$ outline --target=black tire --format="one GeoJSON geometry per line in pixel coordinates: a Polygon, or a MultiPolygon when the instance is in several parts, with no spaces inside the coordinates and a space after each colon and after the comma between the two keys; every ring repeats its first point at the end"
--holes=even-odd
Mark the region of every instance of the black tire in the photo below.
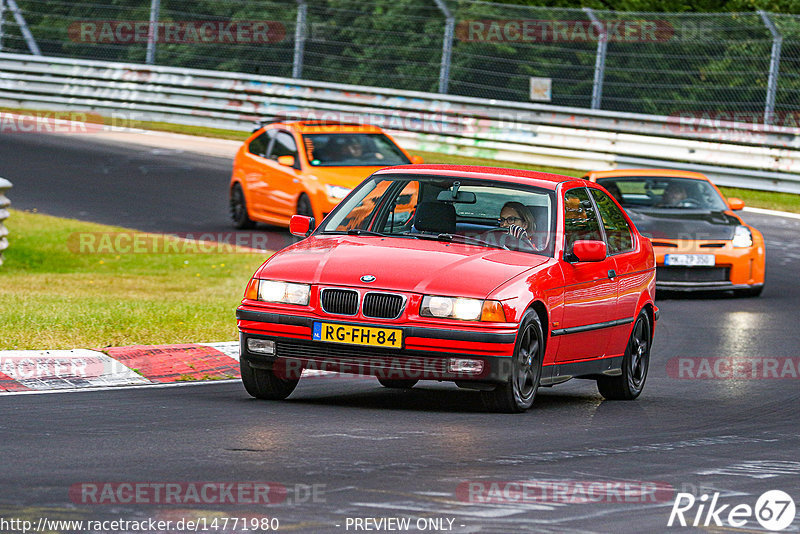
{"type": "Polygon", "coordinates": [[[241,359],[240,364],[241,378],[246,391],[253,397],[258,399],[275,400],[282,400],[288,397],[297,386],[299,379],[284,379],[279,377],[271,370],[252,368],[245,359],[241,359]]]}
{"type": "Polygon", "coordinates": [[[247,210],[246,202],[243,191],[240,185],[237,182],[232,188],[230,194],[230,215],[236,229],[253,229],[256,223],[250,219],[247,210]]]}
{"type": "Polygon", "coordinates": [[[517,413],[524,412],[532,406],[538,389],[541,377],[544,352],[544,337],[541,323],[536,311],[528,310],[521,321],[513,356],[511,360],[511,371],[507,382],[499,385],[493,390],[480,392],[485,406],[489,411],[505,413],[517,413]]]}
{"type": "Polygon", "coordinates": [[[298,199],[297,206],[297,214],[309,217],[314,217],[312,205],[310,200],[308,196],[303,192],[298,199]]]}
{"type": "Polygon", "coordinates": [[[651,325],[649,317],[646,311],[642,310],[634,323],[622,362],[622,374],[615,376],[598,378],[597,383],[599,392],[606,400],[632,400],[638,397],[643,390],[647,376],[652,338],[651,333],[651,325]]]}
{"type": "Polygon", "coordinates": [[[394,379],[378,378],[378,380],[383,387],[394,389],[408,389],[413,388],[417,384],[418,380],[416,379],[394,379]]]}

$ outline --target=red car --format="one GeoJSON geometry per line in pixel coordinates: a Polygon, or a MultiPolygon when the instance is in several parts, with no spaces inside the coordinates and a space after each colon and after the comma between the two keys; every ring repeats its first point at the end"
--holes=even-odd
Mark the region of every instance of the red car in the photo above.
{"type": "Polygon", "coordinates": [[[581,179],[529,171],[466,166],[416,165],[385,168],[375,173],[347,196],[315,230],[313,218],[297,215],[291,219],[290,232],[307,238],[271,256],[252,277],[236,314],[240,333],[242,382],[250,395],[265,399],[285,399],[294,390],[304,368],[376,376],[385,387],[409,388],[424,379],[456,382],[458,386],[480,391],[488,410],[519,413],[532,405],[539,386],[550,386],[574,378],[594,379],[606,399],[634,399],[643,391],[658,310],[655,304],[655,257],[649,240],[641,236],[619,205],[601,187],[581,179]]]}

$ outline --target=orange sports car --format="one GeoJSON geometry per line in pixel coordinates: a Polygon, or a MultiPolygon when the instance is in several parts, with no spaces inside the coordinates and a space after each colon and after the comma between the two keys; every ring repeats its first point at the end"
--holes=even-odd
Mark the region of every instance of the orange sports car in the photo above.
{"type": "Polygon", "coordinates": [[[290,218],[296,214],[312,217],[319,222],[357,185],[378,169],[390,166],[422,162],[421,158],[410,155],[377,126],[316,121],[277,121],[263,124],[242,145],[235,156],[229,192],[231,217],[237,229],[252,228],[257,221],[288,227],[290,218]]]}
{"type": "Polygon", "coordinates": [[[674,291],[707,290],[732,290],[740,296],[757,296],[761,294],[765,280],[765,246],[762,233],[746,224],[733,212],[744,207],[743,201],[735,198],[726,199],[709,179],[700,173],[674,170],[646,169],[621,169],[609,171],[592,171],[583,177],[604,186],[626,211],[640,232],[651,239],[656,256],[657,266],[657,288],[674,291]]]}

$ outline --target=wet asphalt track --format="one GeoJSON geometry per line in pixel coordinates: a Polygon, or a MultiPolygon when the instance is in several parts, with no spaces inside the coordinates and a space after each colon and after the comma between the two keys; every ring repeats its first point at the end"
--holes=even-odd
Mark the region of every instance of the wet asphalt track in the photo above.
{"type": "MultiPolygon", "coordinates": [[[[785,379],[735,380],[678,379],[667,373],[672,358],[725,356],[795,358],[800,356],[798,325],[800,290],[796,271],[800,265],[799,221],[745,213],[744,217],[766,234],[768,252],[768,282],[762,298],[658,298],[662,318],[657,328],[648,381],[643,397],[633,402],[603,402],[593,383],[576,381],[541,391],[534,409],[523,415],[485,414],[476,394],[427,381],[410,391],[389,391],[372,379],[319,377],[304,379],[287,402],[252,401],[237,382],[176,387],[0,397],[0,518],[129,519],[267,515],[280,519],[282,532],[354,532],[346,518],[405,517],[438,520],[452,532],[597,532],[605,533],[763,531],[753,517],[743,528],[667,528],[675,490],[720,495],[719,504],[754,504],[763,491],[782,488],[800,505],[800,380],[784,373],[785,379]],[[85,482],[182,482],[270,481],[288,487],[288,500],[276,505],[91,505],[69,498],[70,485],[85,482]],[[512,493],[492,495],[502,502],[470,502],[466,484],[533,480],[584,483],[595,481],[659,483],[672,490],[641,502],[608,494],[598,502],[541,502],[512,493]],[[316,499],[305,490],[316,484],[316,499]]],[[[230,161],[64,138],[0,135],[0,175],[16,184],[10,196],[15,207],[148,230],[175,231],[228,231],[225,200],[230,161]]],[[[787,532],[800,530],[797,519],[787,532]]],[[[693,522],[696,506],[685,517],[693,522]]]]}

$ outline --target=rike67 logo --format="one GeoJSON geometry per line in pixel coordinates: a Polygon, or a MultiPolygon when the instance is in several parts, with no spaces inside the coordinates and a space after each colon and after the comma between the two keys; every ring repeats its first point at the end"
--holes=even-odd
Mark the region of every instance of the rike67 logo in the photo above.
{"type": "Polygon", "coordinates": [[[765,529],[769,531],[780,531],[789,527],[795,519],[796,509],[795,504],[791,496],[781,490],[771,490],[762,494],[757,500],[754,507],[748,504],[743,503],[735,505],[718,503],[720,495],[718,491],[711,496],[704,494],[698,498],[690,493],[678,493],[674,502],[667,526],[680,526],[707,527],[712,526],[742,528],[754,519],[765,529]]]}

